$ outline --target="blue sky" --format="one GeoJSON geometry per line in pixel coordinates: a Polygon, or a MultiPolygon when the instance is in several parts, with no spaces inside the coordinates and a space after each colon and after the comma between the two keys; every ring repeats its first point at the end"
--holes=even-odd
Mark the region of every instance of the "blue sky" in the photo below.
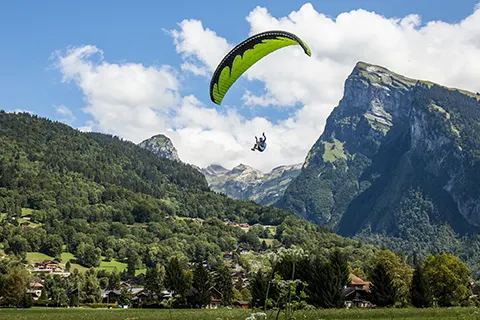
{"type": "MultiPolygon", "coordinates": [[[[250,25],[245,19],[256,6],[266,7],[272,17],[283,17],[294,11],[298,11],[306,1],[210,1],[187,1],[183,0],[169,1],[89,1],[59,1],[55,0],[39,1],[3,1],[0,5],[0,31],[2,46],[0,53],[0,110],[27,110],[52,119],[61,119],[55,108],[65,104],[74,114],[76,119],[69,123],[75,127],[82,127],[93,117],[80,110],[86,104],[84,92],[75,82],[62,83],[62,73],[56,68],[52,68],[52,53],[73,46],[93,45],[102,50],[105,60],[112,64],[130,62],[147,66],[157,66],[167,64],[175,68],[181,74],[180,66],[184,59],[176,51],[172,37],[163,30],[179,29],[178,23],[185,19],[201,20],[204,28],[211,29],[231,43],[239,42],[248,36],[250,25]]],[[[441,20],[448,23],[455,23],[472,14],[477,1],[417,0],[364,0],[330,0],[326,1],[310,1],[315,10],[333,18],[341,13],[361,8],[388,17],[403,17],[410,14],[420,14],[423,23],[433,20],[441,20]]],[[[182,78],[179,91],[182,96],[193,94],[210,109],[215,106],[209,101],[208,90],[209,78],[189,75],[182,78]]],[[[285,120],[301,107],[291,109],[286,112],[276,109],[258,107],[241,109],[240,114],[248,118],[253,115],[266,117],[270,121],[285,120]]],[[[228,104],[241,104],[241,98],[246,88],[257,92],[263,87],[261,82],[249,83],[245,81],[232,91],[228,104]]]]}

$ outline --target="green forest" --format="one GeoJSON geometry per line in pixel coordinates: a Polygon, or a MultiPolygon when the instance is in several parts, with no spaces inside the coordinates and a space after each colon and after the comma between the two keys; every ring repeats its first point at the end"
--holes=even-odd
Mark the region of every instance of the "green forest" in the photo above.
{"type": "Polygon", "coordinates": [[[0,111],[0,271],[0,304],[4,306],[29,306],[33,305],[66,306],[103,304],[102,290],[120,290],[115,303],[125,304],[132,303],[132,294],[120,283],[128,281],[131,287],[144,288],[145,296],[139,306],[161,307],[202,306],[210,303],[212,287],[222,295],[221,304],[227,307],[235,302],[266,310],[273,307],[288,314],[297,309],[311,307],[330,308],[343,307],[345,300],[344,289],[350,282],[351,274],[374,284],[369,301],[378,306],[448,306],[477,304],[472,297],[471,269],[454,255],[438,254],[419,258],[409,255],[397,254],[374,245],[336,235],[328,228],[316,225],[296,216],[293,212],[245,201],[233,200],[210,190],[203,175],[191,166],[159,157],[128,141],[105,134],[80,132],[64,124],[24,113],[13,114],[0,111]],[[69,276],[34,273],[35,265],[44,260],[55,260],[69,276]],[[43,282],[42,295],[35,301],[26,290],[32,283],[43,282]],[[168,290],[173,296],[164,300],[163,290],[168,290]]]}

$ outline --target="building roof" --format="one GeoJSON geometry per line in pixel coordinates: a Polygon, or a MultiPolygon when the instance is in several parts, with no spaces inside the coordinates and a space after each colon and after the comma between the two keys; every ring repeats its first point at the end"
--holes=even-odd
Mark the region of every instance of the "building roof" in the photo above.
{"type": "Polygon", "coordinates": [[[368,284],[360,278],[353,274],[350,274],[350,278],[351,280],[350,284],[353,285],[363,285],[368,284]]]}
{"type": "Polygon", "coordinates": [[[36,282],[32,283],[30,283],[30,288],[33,289],[41,288],[45,287],[40,283],[36,282]]]}

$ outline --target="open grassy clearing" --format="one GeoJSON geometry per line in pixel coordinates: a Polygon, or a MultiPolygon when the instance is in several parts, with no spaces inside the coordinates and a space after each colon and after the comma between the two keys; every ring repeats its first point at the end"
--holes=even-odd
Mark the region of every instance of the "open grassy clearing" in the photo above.
{"type": "MultiPolygon", "coordinates": [[[[121,272],[127,268],[127,264],[122,262],[116,261],[114,258],[111,262],[103,261],[104,257],[101,257],[102,260],[99,267],[95,269],[99,270],[101,269],[106,271],[111,272],[116,268],[117,272],[121,272]]],[[[67,262],[70,261],[72,272],[76,267],[80,272],[84,272],[88,269],[76,263],[71,262],[76,260],[73,254],[68,252],[63,252],[61,255],[61,260],[62,260],[60,264],[64,267],[67,262]]],[[[45,260],[53,260],[54,258],[42,253],[36,252],[27,252],[27,260],[30,264],[34,264],[37,262],[41,262],[45,260]]],[[[136,269],[136,275],[142,273],[146,274],[146,269],[136,269]]]]}
{"type": "MultiPolygon", "coordinates": [[[[27,310],[5,309],[0,309],[0,319],[10,319],[14,320],[21,319],[69,319],[74,320],[78,319],[101,320],[135,319],[140,320],[166,319],[179,320],[189,319],[208,320],[218,320],[227,319],[236,320],[245,319],[253,312],[252,310],[230,309],[204,310],[194,309],[175,309],[171,310],[171,318],[168,309],[92,309],[84,308],[56,309],[32,308],[27,310]]],[[[294,314],[296,319],[312,320],[325,319],[370,319],[383,320],[392,319],[431,320],[435,319],[452,320],[460,320],[480,319],[480,311],[475,308],[456,308],[418,309],[410,308],[408,309],[385,309],[367,310],[355,309],[298,311],[294,314]]],[[[272,311],[269,315],[269,319],[275,319],[276,313],[272,311]]],[[[284,319],[283,314],[278,319],[284,319]]]]}

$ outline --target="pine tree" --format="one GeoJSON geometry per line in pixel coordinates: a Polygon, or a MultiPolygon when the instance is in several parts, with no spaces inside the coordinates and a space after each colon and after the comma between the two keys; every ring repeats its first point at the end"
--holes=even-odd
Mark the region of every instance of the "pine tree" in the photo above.
{"type": "Polygon", "coordinates": [[[108,281],[107,290],[113,290],[120,289],[120,275],[114,270],[109,276],[108,281]]]}
{"type": "Polygon", "coordinates": [[[330,280],[326,284],[331,286],[331,306],[337,308],[343,307],[345,299],[344,290],[345,286],[349,285],[350,279],[350,274],[347,260],[345,255],[338,250],[331,253],[327,269],[327,273],[328,271],[330,280]]]}
{"type": "Polygon", "coordinates": [[[204,267],[202,263],[198,263],[194,271],[193,278],[193,286],[197,291],[194,299],[197,304],[201,306],[207,306],[210,302],[210,296],[208,291],[211,285],[210,276],[208,272],[204,267]]]}
{"type": "Polygon", "coordinates": [[[250,290],[252,297],[252,307],[263,307],[265,303],[266,293],[268,283],[269,279],[260,268],[254,275],[250,282],[250,290]]]}
{"type": "Polygon", "coordinates": [[[393,280],[391,276],[384,265],[380,263],[378,263],[371,272],[370,277],[372,283],[371,294],[371,298],[373,303],[380,307],[385,307],[392,306],[395,302],[396,293],[396,289],[393,283],[393,280]]]}
{"type": "Polygon", "coordinates": [[[433,302],[433,297],[429,286],[428,281],[425,275],[423,266],[418,262],[415,255],[414,260],[415,269],[413,274],[412,281],[410,289],[411,299],[412,305],[418,308],[424,308],[432,306],[433,302]]]}
{"type": "Polygon", "coordinates": [[[133,250],[129,250],[129,251],[127,254],[127,272],[129,277],[131,278],[135,277],[135,273],[139,258],[138,254],[137,252],[133,250]]]}
{"type": "Polygon", "coordinates": [[[150,294],[152,299],[155,294],[159,297],[164,287],[165,269],[159,264],[157,264],[151,268],[147,268],[147,270],[145,280],[145,288],[150,294]]]}
{"type": "Polygon", "coordinates": [[[232,303],[233,295],[233,284],[231,275],[229,270],[226,266],[222,266],[218,272],[217,276],[215,280],[216,288],[218,290],[222,293],[222,304],[225,305],[229,305],[232,303]]]}
{"type": "Polygon", "coordinates": [[[268,248],[268,247],[265,240],[263,240],[261,244],[261,249],[262,251],[266,251],[268,248]]]}
{"type": "Polygon", "coordinates": [[[307,297],[310,304],[316,307],[327,307],[326,302],[329,297],[328,296],[325,291],[325,284],[329,281],[328,276],[325,269],[326,265],[324,261],[320,257],[316,256],[308,263],[308,268],[305,273],[306,276],[304,280],[309,284],[306,288],[307,297]]]}
{"type": "Polygon", "coordinates": [[[172,291],[173,296],[178,297],[183,297],[188,289],[188,283],[183,269],[177,257],[172,257],[167,265],[165,269],[165,285],[168,290],[172,291]]]}

